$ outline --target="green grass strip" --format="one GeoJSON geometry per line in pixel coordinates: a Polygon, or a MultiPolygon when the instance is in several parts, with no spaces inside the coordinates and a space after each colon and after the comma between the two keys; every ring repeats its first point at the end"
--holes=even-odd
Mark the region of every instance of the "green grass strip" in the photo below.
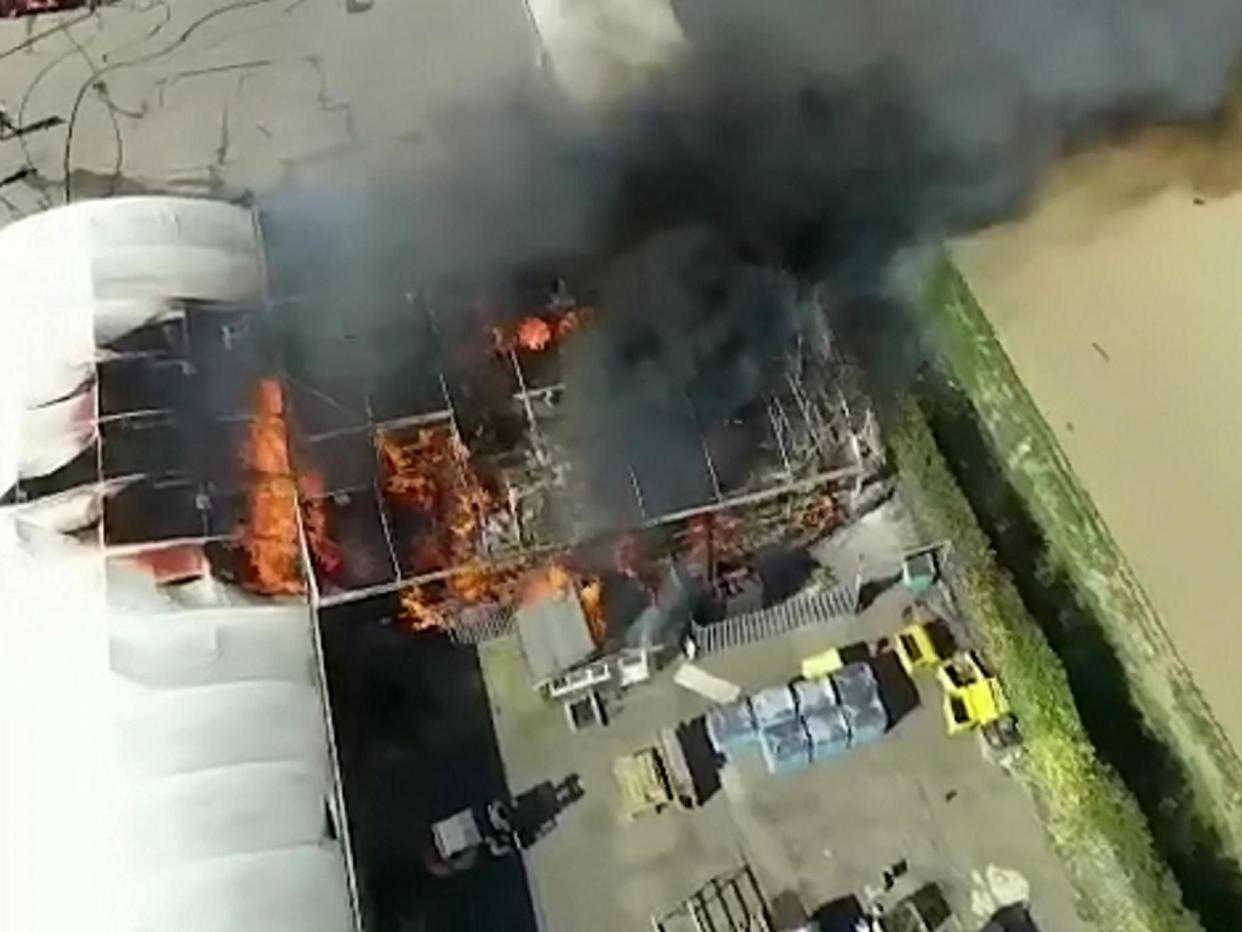
{"type": "Polygon", "coordinates": [[[1181,906],[1181,894],[1165,863],[1157,856],[1142,813],[1117,776],[1098,759],[1079,718],[1064,670],[1034,619],[1030,617],[1011,579],[995,560],[988,539],[942,457],[926,420],[914,400],[906,400],[893,415],[885,433],[896,459],[908,503],[925,534],[951,539],[955,549],[955,587],[988,658],[998,671],[1024,734],[1026,751],[1020,770],[1044,815],[1047,829],[1080,895],[1082,915],[1102,932],[1193,932],[1202,928],[1195,917],[1181,906]]]}
{"type": "Polygon", "coordinates": [[[1057,440],[1012,365],[987,318],[955,266],[945,256],[930,276],[924,298],[925,313],[948,375],[969,397],[987,430],[998,460],[1006,465],[1009,480],[1046,536],[1052,558],[1086,600],[1126,673],[1133,697],[1149,726],[1188,769],[1195,808],[1214,826],[1231,858],[1242,860],[1242,764],[1218,725],[1171,642],[1159,616],[1086,491],[1082,488],[1057,440]]]}

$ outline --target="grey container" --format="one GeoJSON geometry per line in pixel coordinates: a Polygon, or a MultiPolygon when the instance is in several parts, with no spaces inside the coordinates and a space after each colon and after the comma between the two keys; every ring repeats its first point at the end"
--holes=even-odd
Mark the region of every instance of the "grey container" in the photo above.
{"type": "Polygon", "coordinates": [[[831,676],[836,692],[841,704],[862,707],[868,706],[879,699],[879,687],[873,668],[869,662],[862,661],[849,664],[834,672],[831,676]]]}
{"type": "Polygon", "coordinates": [[[828,706],[803,717],[803,723],[811,743],[810,746],[811,760],[815,762],[831,759],[842,754],[851,747],[851,734],[845,711],[839,706],[828,706]]]}
{"type": "Polygon", "coordinates": [[[749,698],[743,697],[735,702],[715,707],[706,713],[705,718],[706,731],[712,744],[719,753],[726,754],[733,749],[752,744],[757,740],[757,730],[749,698]]]}
{"type": "Polygon", "coordinates": [[[804,717],[825,708],[835,708],[839,703],[835,688],[830,678],[825,676],[811,679],[806,679],[794,681],[791,686],[795,698],[798,714],[804,717]]]}
{"type": "Polygon", "coordinates": [[[798,772],[806,768],[811,763],[811,740],[802,721],[795,718],[761,729],[759,733],[759,747],[769,774],[784,775],[798,772]]]}
{"type": "Polygon", "coordinates": [[[798,712],[793,691],[786,685],[766,689],[751,696],[751,703],[755,721],[760,729],[797,719],[798,712]]]}

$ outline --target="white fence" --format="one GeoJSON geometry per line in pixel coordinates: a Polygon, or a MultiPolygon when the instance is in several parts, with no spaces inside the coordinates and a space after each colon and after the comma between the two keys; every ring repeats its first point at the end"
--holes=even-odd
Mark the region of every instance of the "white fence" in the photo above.
{"type": "Polygon", "coordinates": [[[448,636],[455,643],[468,646],[475,645],[505,636],[514,629],[514,617],[512,612],[498,604],[497,605],[472,606],[462,611],[447,629],[448,636]]]}
{"type": "MultiPolygon", "coordinates": [[[[690,634],[700,653],[710,653],[745,645],[801,628],[856,614],[858,591],[854,585],[838,584],[830,589],[810,595],[798,596],[771,607],[731,617],[715,623],[703,624],[691,622],[690,634]]],[[[460,645],[471,646],[509,635],[514,629],[514,614],[499,605],[471,606],[460,614],[446,632],[452,641],[460,645]]]]}
{"type": "Polygon", "coordinates": [[[853,615],[857,608],[857,588],[852,585],[838,584],[831,589],[811,595],[799,596],[767,608],[731,617],[715,623],[705,624],[692,623],[690,632],[700,654],[710,653],[741,646],[786,633],[796,629],[853,615]]]}

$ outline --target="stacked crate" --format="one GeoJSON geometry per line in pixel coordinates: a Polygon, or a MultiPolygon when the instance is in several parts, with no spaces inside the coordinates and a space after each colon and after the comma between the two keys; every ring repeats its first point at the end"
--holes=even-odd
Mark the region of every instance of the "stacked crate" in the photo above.
{"type": "Polygon", "coordinates": [[[823,761],[840,755],[850,748],[851,736],[845,714],[841,708],[834,684],[828,676],[794,682],[792,687],[798,705],[799,713],[809,737],[812,762],[823,761]]]}
{"type": "Polygon", "coordinates": [[[756,723],[760,730],[771,726],[785,723],[798,718],[798,709],[794,692],[787,684],[766,689],[753,695],[750,701],[756,723]]]}
{"type": "Polygon", "coordinates": [[[760,731],[759,738],[760,750],[769,774],[782,775],[803,771],[811,762],[811,740],[803,721],[796,717],[786,721],[770,725],[760,731]]]}
{"type": "Polygon", "coordinates": [[[736,750],[754,744],[758,738],[755,720],[749,698],[743,697],[734,702],[715,707],[705,715],[705,724],[708,737],[717,752],[727,757],[736,750]]]}
{"type": "Polygon", "coordinates": [[[789,686],[780,686],[761,691],[750,698],[759,732],[759,746],[769,774],[787,774],[797,772],[809,765],[811,759],[810,738],[799,716],[795,694],[789,686]]]}
{"type": "Polygon", "coordinates": [[[832,674],[832,679],[849,732],[852,745],[871,743],[884,735],[888,727],[888,715],[880,695],[879,685],[871,665],[865,662],[858,662],[846,666],[832,674]]]}
{"type": "Polygon", "coordinates": [[[805,717],[827,708],[838,707],[839,701],[833,683],[828,676],[797,680],[790,684],[799,715],[805,717]]]}
{"type": "Polygon", "coordinates": [[[827,676],[797,680],[788,685],[769,688],[729,704],[715,707],[706,714],[706,731],[716,751],[727,757],[756,744],[770,774],[788,774],[801,771],[810,764],[838,757],[853,746],[870,743],[884,735],[888,728],[888,716],[873,667],[866,661],[849,664],[827,676]]]}
{"type": "Polygon", "coordinates": [[[806,715],[803,720],[811,742],[811,757],[813,762],[821,762],[841,755],[851,747],[852,741],[851,732],[845,714],[840,707],[828,707],[806,715]]]}

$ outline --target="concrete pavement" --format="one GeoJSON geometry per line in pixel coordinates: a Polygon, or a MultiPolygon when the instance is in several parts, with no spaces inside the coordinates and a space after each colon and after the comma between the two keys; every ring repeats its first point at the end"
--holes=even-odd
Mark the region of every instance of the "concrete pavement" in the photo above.
{"type": "Polygon", "coordinates": [[[30,19],[0,21],[0,105],[15,130],[0,133],[0,179],[15,178],[0,188],[0,208],[12,218],[74,198],[146,190],[232,195],[246,189],[266,189],[326,166],[352,171],[399,162],[413,167],[434,153],[437,117],[458,102],[542,79],[540,44],[522,0],[230,0],[151,0],[115,3],[86,14],[51,14],[30,19]]]}
{"type": "MultiPolygon", "coordinates": [[[[1049,844],[1034,805],[1019,782],[983,758],[975,738],[946,736],[938,689],[925,673],[918,684],[921,700],[882,740],[790,776],[768,776],[757,753],[740,755],[721,772],[721,790],[693,812],[672,810],[625,825],[618,818],[611,760],[651,741],[656,730],[704,712],[709,701],[674,684],[670,669],[620,698],[608,727],[570,734],[559,706],[538,699],[528,682],[519,647],[510,638],[482,645],[480,659],[511,791],[577,774],[586,793],[530,851],[528,865],[535,894],[551,929],[627,930],[644,927],[651,914],[670,909],[705,881],[749,861],[770,901],[797,902],[809,912],[841,896],[874,892],[888,905],[924,882],[940,882],[964,929],[978,928],[1012,890],[1029,891],[1034,915],[1049,929],[1077,932],[1086,928],[1075,912],[1075,892],[1049,844]],[[882,870],[904,858],[910,873],[888,894],[882,893],[882,870]]],[[[881,595],[862,615],[800,630],[789,635],[700,659],[703,667],[751,692],[795,677],[800,658],[827,648],[893,634],[900,626],[906,595],[896,588],[881,595]]]]}

